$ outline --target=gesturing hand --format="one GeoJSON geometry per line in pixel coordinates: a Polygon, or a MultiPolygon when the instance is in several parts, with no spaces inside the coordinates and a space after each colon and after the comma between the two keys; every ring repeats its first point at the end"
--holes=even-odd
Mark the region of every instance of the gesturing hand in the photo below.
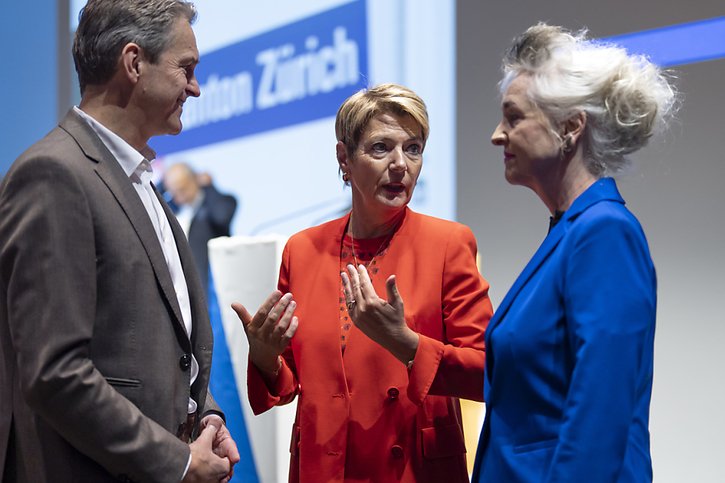
{"type": "Polygon", "coordinates": [[[377,295],[365,266],[360,264],[357,268],[352,265],[347,265],[347,272],[341,272],[344,293],[349,315],[357,327],[371,339],[386,349],[402,362],[407,363],[413,359],[417,350],[419,339],[418,334],[408,327],[405,321],[403,300],[398,291],[394,274],[386,280],[387,301],[377,295]]]}
{"type": "Polygon", "coordinates": [[[298,318],[293,315],[297,303],[292,299],[292,294],[288,293],[283,296],[280,291],[274,291],[263,303],[253,317],[249,313],[243,305],[237,302],[231,305],[242,322],[250,345],[250,359],[263,373],[276,375],[279,368],[278,358],[289,344],[298,327],[298,318]]]}

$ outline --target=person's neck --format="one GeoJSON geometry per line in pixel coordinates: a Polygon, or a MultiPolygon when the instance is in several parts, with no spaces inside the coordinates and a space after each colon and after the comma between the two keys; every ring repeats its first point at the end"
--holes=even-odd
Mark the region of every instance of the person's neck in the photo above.
{"type": "Polygon", "coordinates": [[[95,88],[88,86],[80,103],[79,108],[125,141],[131,146],[140,152],[147,146],[148,140],[141,132],[139,128],[140,124],[134,121],[130,112],[118,95],[109,90],[95,88]]]}
{"type": "Polygon", "coordinates": [[[381,237],[392,233],[398,226],[405,214],[405,208],[389,214],[373,217],[358,209],[353,204],[348,231],[352,234],[355,239],[367,239],[381,237]]]}
{"type": "Polygon", "coordinates": [[[550,180],[542,185],[537,191],[540,197],[547,207],[552,215],[556,215],[557,212],[565,212],[579,196],[591,186],[597,179],[586,167],[583,157],[579,154],[563,167],[562,171],[554,174],[550,180]]]}

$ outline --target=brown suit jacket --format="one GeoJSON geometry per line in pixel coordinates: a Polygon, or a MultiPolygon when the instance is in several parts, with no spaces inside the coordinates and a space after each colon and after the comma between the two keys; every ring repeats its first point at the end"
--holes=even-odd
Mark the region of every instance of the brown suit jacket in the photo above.
{"type": "Polygon", "coordinates": [[[201,413],[217,409],[207,392],[212,354],[212,335],[201,286],[183,233],[163,201],[175,237],[190,293],[193,321],[192,341],[186,336],[177,300],[162,250],[144,206],[122,168],[84,120],[71,110],[55,129],[16,160],[0,187],[0,472],[9,481],[134,481],[179,482],[189,457],[189,446],[174,436],[185,419],[190,388],[189,354],[194,353],[201,370],[191,390],[201,413]]]}

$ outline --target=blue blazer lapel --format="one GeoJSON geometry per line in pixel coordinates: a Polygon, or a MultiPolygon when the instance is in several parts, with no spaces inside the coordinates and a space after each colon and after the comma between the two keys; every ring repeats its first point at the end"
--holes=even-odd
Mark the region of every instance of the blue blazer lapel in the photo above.
{"type": "Polygon", "coordinates": [[[87,123],[71,110],[66,117],[61,121],[60,126],[74,138],[87,157],[95,163],[94,170],[111,192],[123,210],[136,232],[146,252],[164,296],[171,307],[179,329],[186,334],[180,309],[169,271],[157,236],[144,206],[130,180],[113,156],[87,123]]]}
{"type": "Polygon", "coordinates": [[[486,332],[486,345],[490,343],[489,336],[491,332],[506,314],[521,289],[529,280],[556,247],[567,231],[569,224],[588,208],[599,201],[608,200],[624,203],[617,189],[615,181],[611,178],[601,178],[594,183],[572,203],[571,207],[563,214],[561,220],[556,224],[515,282],[496,311],[490,322],[486,332]]]}
{"type": "Polygon", "coordinates": [[[544,240],[532,258],[518,277],[511,288],[506,295],[496,311],[489,324],[486,333],[489,334],[501,320],[507,312],[520,291],[556,247],[561,240],[565,232],[564,219],[557,223],[544,240]]]}

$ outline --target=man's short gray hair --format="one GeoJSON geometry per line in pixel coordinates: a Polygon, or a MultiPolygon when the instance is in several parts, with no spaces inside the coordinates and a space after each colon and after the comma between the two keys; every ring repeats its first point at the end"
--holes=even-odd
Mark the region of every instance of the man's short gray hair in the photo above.
{"type": "Polygon", "coordinates": [[[118,58],[124,46],[132,42],[138,44],[152,63],[156,62],[171,40],[170,33],[176,20],[180,18],[188,20],[190,24],[196,20],[196,10],[193,3],[182,0],[89,0],[79,15],[79,23],[75,34],[72,52],[82,94],[87,85],[103,84],[111,79],[117,67],[118,58]]]}

